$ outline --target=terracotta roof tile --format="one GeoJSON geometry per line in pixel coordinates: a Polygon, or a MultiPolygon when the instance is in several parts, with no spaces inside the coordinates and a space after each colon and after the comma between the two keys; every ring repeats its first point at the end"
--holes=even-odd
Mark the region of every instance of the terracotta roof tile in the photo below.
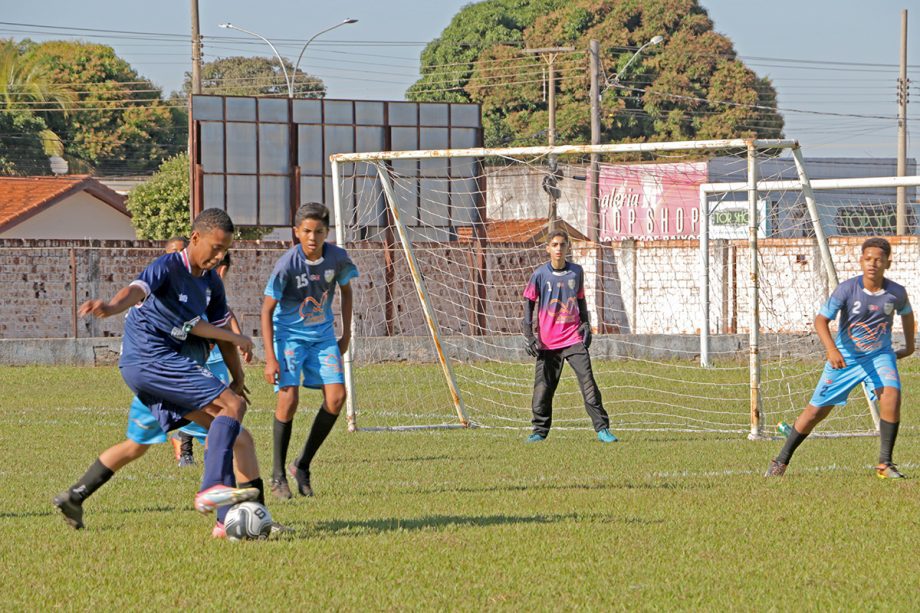
{"type": "Polygon", "coordinates": [[[115,192],[88,175],[69,175],[58,177],[0,177],[0,231],[6,230],[70,194],[85,190],[125,215],[129,215],[124,203],[124,197],[115,192]]]}
{"type": "MultiPolygon", "coordinates": [[[[542,243],[546,234],[547,222],[546,218],[527,218],[525,219],[501,220],[491,220],[486,223],[486,231],[489,243],[542,243]]],[[[585,236],[566,222],[562,221],[561,225],[570,235],[573,240],[586,240],[585,236]]],[[[469,241],[472,237],[472,227],[459,227],[458,231],[459,241],[469,241]]]]}

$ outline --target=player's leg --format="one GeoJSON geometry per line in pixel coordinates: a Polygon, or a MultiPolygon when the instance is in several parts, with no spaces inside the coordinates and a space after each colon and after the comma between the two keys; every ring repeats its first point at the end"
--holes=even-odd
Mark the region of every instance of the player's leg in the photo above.
{"type": "Polygon", "coordinates": [[[294,416],[299,402],[299,380],[294,384],[278,388],[275,414],[273,422],[273,466],[270,486],[272,494],[281,499],[288,499],[292,497],[285,472],[294,416]]]}
{"type": "Polygon", "coordinates": [[[314,496],[310,480],[310,466],[313,458],[332,430],[345,403],[346,393],[341,355],[335,338],[314,344],[304,362],[304,387],[322,387],[324,401],[317,412],[301,454],[292,465],[292,473],[297,483],[299,494],[306,496],[314,496]]]}
{"type": "Polygon", "coordinates": [[[82,503],[110,480],[114,473],[127,464],[144,455],[151,444],[165,442],[166,436],[159,424],[148,408],[135,396],[130,409],[125,440],[104,451],[87,470],[82,477],[69,488],[55,497],[53,503],[63,514],[66,522],[75,529],[84,528],[82,503]]]}
{"type": "Polygon", "coordinates": [[[563,355],[575,372],[583,398],[586,411],[591,418],[593,427],[600,441],[605,442],[617,442],[617,438],[609,431],[609,416],[603,407],[601,393],[594,378],[590,354],[581,342],[563,350],[563,355]]]}
{"type": "Polygon", "coordinates": [[[193,466],[195,464],[193,448],[194,437],[192,435],[180,430],[178,434],[179,444],[179,451],[178,466],[181,467],[193,466]]]}
{"type": "Polygon", "coordinates": [[[893,353],[884,353],[873,357],[871,364],[866,366],[867,374],[865,383],[873,392],[878,402],[880,445],[879,463],[876,468],[877,474],[880,478],[905,478],[893,463],[892,454],[900,423],[901,390],[900,379],[895,357],[893,353]]]}
{"type": "Polygon", "coordinates": [[[552,410],[553,398],[560,379],[563,363],[560,350],[540,350],[536,361],[534,387],[532,401],[532,432],[527,442],[538,442],[546,439],[552,424],[552,410]]]}
{"type": "Polygon", "coordinates": [[[817,386],[808,404],[795,421],[780,453],[772,460],[765,474],[766,477],[782,476],[791,460],[795,451],[821,421],[828,416],[834,406],[844,405],[850,392],[855,388],[866,375],[862,365],[855,361],[840,369],[833,369],[827,362],[817,386]]]}

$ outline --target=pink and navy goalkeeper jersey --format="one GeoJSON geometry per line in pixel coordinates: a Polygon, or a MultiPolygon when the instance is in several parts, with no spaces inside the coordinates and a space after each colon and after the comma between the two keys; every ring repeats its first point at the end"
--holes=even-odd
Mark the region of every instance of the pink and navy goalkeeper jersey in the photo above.
{"type": "Polygon", "coordinates": [[[300,244],[288,250],[277,262],[264,290],[264,294],[278,301],[273,313],[274,334],[276,339],[297,339],[309,341],[316,341],[335,337],[333,323],[332,303],[336,285],[343,286],[358,275],[357,269],[350,259],[345,249],[329,243],[324,243],[322,257],[315,261],[308,261],[300,244]]]}
{"type": "Polygon", "coordinates": [[[524,291],[524,298],[537,303],[539,339],[545,349],[562,349],[583,341],[578,331],[581,319],[577,300],[584,298],[583,277],[583,268],[575,263],[566,262],[565,268],[558,271],[553,269],[551,263],[547,263],[534,271],[524,291]]]}
{"type": "Polygon", "coordinates": [[[912,312],[905,287],[888,279],[883,280],[882,288],[876,292],[870,292],[864,288],[862,275],[841,282],[820,310],[820,314],[831,321],[840,313],[838,332],[834,343],[844,358],[864,358],[877,353],[892,350],[892,329],[894,314],[906,315],[912,312]]]}
{"type": "Polygon", "coordinates": [[[149,265],[130,285],[140,287],[146,292],[146,298],[141,304],[131,309],[126,317],[120,364],[131,365],[151,361],[162,355],[179,352],[186,340],[192,327],[202,318],[216,326],[223,326],[230,320],[230,312],[226,302],[224,286],[218,274],[213,270],[206,271],[199,277],[193,276],[186,249],[179,252],[163,255],[149,265]]]}

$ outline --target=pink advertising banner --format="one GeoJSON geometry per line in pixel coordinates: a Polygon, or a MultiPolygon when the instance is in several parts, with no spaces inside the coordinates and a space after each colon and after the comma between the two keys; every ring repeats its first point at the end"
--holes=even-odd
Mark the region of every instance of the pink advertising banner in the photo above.
{"type": "Polygon", "coordinates": [[[599,178],[600,240],[604,241],[628,239],[652,240],[661,239],[694,239],[699,237],[699,185],[707,181],[707,162],[702,162],[688,163],[601,165],[599,178]]]}

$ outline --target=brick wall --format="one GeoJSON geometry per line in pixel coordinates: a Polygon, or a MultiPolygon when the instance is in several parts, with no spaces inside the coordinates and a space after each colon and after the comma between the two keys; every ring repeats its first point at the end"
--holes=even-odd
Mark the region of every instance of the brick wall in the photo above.
{"type": "MultiPolygon", "coordinates": [[[[160,241],[81,241],[0,239],[0,338],[57,338],[73,336],[74,280],[77,304],[92,298],[108,298],[137,276],[143,267],[163,251],[160,241]]],[[[699,254],[697,241],[625,241],[602,246],[576,242],[571,258],[585,267],[587,300],[593,311],[592,320],[610,333],[655,334],[693,334],[699,332],[699,254]]],[[[759,257],[761,288],[761,327],[768,332],[809,332],[815,312],[829,291],[817,247],[812,239],[762,239],[759,257]]],[[[393,252],[392,282],[387,286],[384,244],[363,241],[348,249],[362,275],[354,282],[356,334],[363,336],[387,336],[387,296],[390,296],[392,332],[399,335],[427,335],[427,327],[402,251],[393,252]]],[[[416,256],[441,327],[448,333],[472,334],[476,320],[471,269],[477,258],[472,244],[417,244],[416,256]]],[[[521,293],[530,273],[547,258],[543,246],[491,245],[485,255],[485,333],[518,333],[521,314],[521,293]]],[[[711,326],[712,333],[746,332],[749,325],[748,309],[750,280],[748,251],[745,241],[713,241],[710,252],[711,326]]],[[[282,243],[244,241],[234,245],[234,263],[227,287],[229,300],[248,334],[258,334],[262,291],[276,260],[288,246],[282,243]]],[[[906,237],[893,239],[894,259],[889,276],[911,289],[920,287],[920,238],[906,237]]],[[[857,261],[862,238],[832,238],[830,245],[840,281],[860,273],[857,261]]],[[[123,321],[118,318],[78,320],[76,325],[78,337],[119,336],[123,321]]]]}

